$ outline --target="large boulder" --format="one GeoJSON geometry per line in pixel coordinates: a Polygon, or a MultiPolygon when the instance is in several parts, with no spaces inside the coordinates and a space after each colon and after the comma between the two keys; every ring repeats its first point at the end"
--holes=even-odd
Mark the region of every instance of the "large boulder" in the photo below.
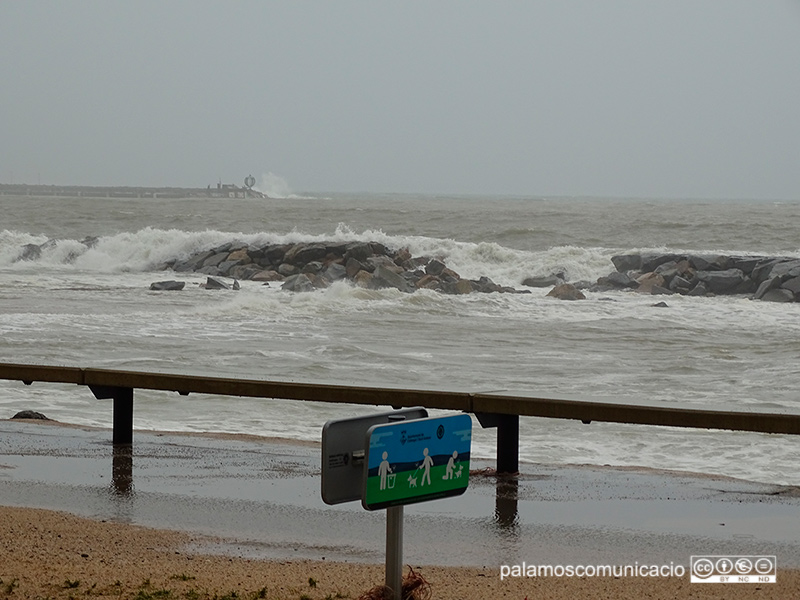
{"type": "Polygon", "coordinates": [[[222,280],[215,277],[208,277],[206,282],[203,287],[208,290],[238,290],[239,286],[238,281],[234,281],[232,285],[222,280]]]}
{"type": "Polygon", "coordinates": [[[28,410],[18,411],[11,419],[22,419],[45,420],[51,420],[42,413],[36,411],[28,410]]]}
{"type": "Polygon", "coordinates": [[[640,287],[640,283],[634,279],[626,272],[615,271],[610,273],[605,277],[602,277],[597,280],[597,285],[604,288],[613,289],[636,288],[640,287]]]}
{"type": "Polygon", "coordinates": [[[773,289],[779,288],[782,281],[780,277],[773,277],[763,281],[758,287],[754,295],[754,299],[759,300],[763,298],[766,293],[773,289]]]}
{"type": "Polygon", "coordinates": [[[373,287],[384,287],[395,288],[403,292],[412,292],[416,287],[399,274],[389,269],[387,266],[379,265],[374,269],[372,283],[373,287]]]}
{"type": "Polygon", "coordinates": [[[192,256],[184,260],[176,262],[173,266],[173,270],[177,272],[190,272],[199,270],[207,259],[215,255],[215,251],[206,251],[192,256]]]}
{"type": "Polygon", "coordinates": [[[640,270],[645,273],[654,271],[661,265],[672,261],[676,262],[684,258],[676,254],[651,254],[642,256],[642,262],[640,270]]]}
{"type": "Polygon", "coordinates": [[[646,294],[654,294],[654,288],[664,289],[666,285],[666,279],[661,275],[654,272],[649,272],[637,278],[638,286],[635,291],[646,294]]]}
{"type": "Polygon", "coordinates": [[[312,243],[310,244],[297,244],[288,250],[284,257],[284,261],[297,266],[301,266],[313,261],[320,261],[328,255],[327,245],[323,243],[312,243]]]}
{"type": "Polygon", "coordinates": [[[16,261],[23,261],[38,260],[41,255],[41,247],[36,244],[27,244],[23,246],[21,254],[17,257],[16,261]]]}
{"type": "Polygon", "coordinates": [[[568,283],[564,283],[556,286],[547,294],[547,296],[556,298],[562,300],[581,300],[586,298],[584,294],[573,285],[568,283]]]}
{"type": "Polygon", "coordinates": [[[796,296],[800,294],[800,277],[794,277],[783,282],[780,287],[783,289],[786,289],[792,292],[796,296]]]}
{"type": "Polygon", "coordinates": [[[727,269],[720,271],[702,271],[698,270],[696,273],[696,278],[705,284],[709,291],[715,294],[719,294],[734,293],[745,281],[745,274],[739,269],[727,269]]]}
{"type": "Polygon", "coordinates": [[[800,276],[800,259],[795,259],[793,260],[789,260],[776,264],[772,269],[770,273],[770,277],[794,278],[800,276]]]}
{"type": "Polygon", "coordinates": [[[730,261],[729,257],[722,255],[707,255],[690,255],[688,258],[689,262],[695,267],[697,271],[723,271],[728,269],[730,265],[730,261]]]}
{"type": "Polygon", "coordinates": [[[764,301],[777,302],[795,302],[795,296],[790,290],[781,288],[769,290],[761,299],[764,301]]]}
{"type": "Polygon", "coordinates": [[[284,281],[281,289],[286,291],[299,292],[307,292],[314,291],[316,288],[311,277],[305,273],[288,276],[284,281]]]}
{"type": "Polygon", "coordinates": [[[178,291],[183,290],[185,286],[185,281],[180,281],[171,280],[167,281],[162,281],[156,282],[152,282],[149,289],[155,291],[178,291]]]}
{"type": "Polygon", "coordinates": [[[430,275],[437,276],[441,275],[446,268],[446,266],[443,262],[436,259],[432,259],[426,266],[426,273],[430,275]]]}
{"type": "Polygon", "coordinates": [[[345,266],[346,272],[346,276],[350,279],[354,279],[357,273],[362,270],[365,270],[365,265],[363,264],[357,259],[353,257],[349,257],[346,262],[345,266]]]}
{"type": "Polygon", "coordinates": [[[362,263],[363,263],[371,256],[373,252],[370,244],[363,242],[354,242],[346,246],[346,251],[344,255],[345,264],[352,258],[362,263]]]}
{"type": "Polygon", "coordinates": [[[635,270],[636,271],[641,270],[642,266],[642,256],[639,254],[626,254],[624,255],[617,255],[612,257],[611,260],[615,268],[619,272],[626,272],[635,270]]]}
{"type": "Polygon", "coordinates": [[[542,275],[525,278],[522,282],[522,285],[529,287],[540,288],[555,286],[565,282],[561,278],[556,275],[552,274],[543,276],[542,275]]]}

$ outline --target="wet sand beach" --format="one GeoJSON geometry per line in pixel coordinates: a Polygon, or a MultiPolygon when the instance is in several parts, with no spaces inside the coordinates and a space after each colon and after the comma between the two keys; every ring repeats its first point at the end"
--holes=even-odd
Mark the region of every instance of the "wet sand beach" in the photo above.
{"type": "MultiPolygon", "coordinates": [[[[364,511],[357,502],[329,507],[320,500],[319,445],[241,436],[210,436],[136,431],[133,448],[114,448],[107,430],[17,421],[0,422],[0,595],[22,598],[74,598],[93,595],[144,600],[151,598],[353,598],[383,580],[385,513],[364,511]]],[[[800,586],[799,489],[723,478],[643,470],[581,466],[567,467],[525,464],[517,479],[499,479],[488,472],[489,463],[477,463],[468,491],[462,497],[406,507],[404,559],[432,584],[433,598],[759,598],[790,598],[800,586]],[[690,584],[688,572],[684,577],[499,577],[502,565],[689,565],[690,555],[776,555],[779,568],[777,584],[690,584]]]]}

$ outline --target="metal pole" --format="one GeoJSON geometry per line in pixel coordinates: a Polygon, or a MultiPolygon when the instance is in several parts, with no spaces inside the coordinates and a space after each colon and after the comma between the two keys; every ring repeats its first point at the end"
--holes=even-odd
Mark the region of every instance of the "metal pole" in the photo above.
{"type": "Polygon", "coordinates": [[[133,388],[115,388],[113,398],[113,431],[112,435],[114,444],[132,444],[133,440],[133,388]]]}
{"type": "Polygon", "coordinates": [[[508,474],[517,473],[519,470],[519,415],[503,414],[498,416],[497,451],[497,472],[508,474]]]}
{"type": "Polygon", "coordinates": [[[386,586],[392,590],[392,598],[395,600],[401,600],[402,588],[403,548],[403,505],[393,507],[388,507],[386,515],[386,553],[385,582],[386,586]]]}

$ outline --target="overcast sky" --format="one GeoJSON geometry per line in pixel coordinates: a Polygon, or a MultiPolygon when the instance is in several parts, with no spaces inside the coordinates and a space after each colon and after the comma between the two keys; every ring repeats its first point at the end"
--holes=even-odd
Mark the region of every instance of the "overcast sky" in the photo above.
{"type": "Polygon", "coordinates": [[[294,192],[353,191],[597,196],[800,199],[800,0],[708,0],[401,1],[120,1],[0,1],[0,182],[61,184],[204,186],[272,173],[286,180],[294,192]]]}

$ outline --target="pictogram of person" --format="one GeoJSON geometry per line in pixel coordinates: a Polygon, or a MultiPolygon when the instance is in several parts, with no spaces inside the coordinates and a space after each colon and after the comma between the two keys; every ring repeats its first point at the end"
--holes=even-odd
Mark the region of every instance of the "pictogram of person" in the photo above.
{"type": "Polygon", "coordinates": [[[455,460],[459,454],[455,450],[452,455],[448,460],[446,467],[446,471],[442,479],[447,480],[453,479],[453,473],[455,465],[455,460]]]}
{"type": "Polygon", "coordinates": [[[424,470],[421,485],[425,484],[426,478],[429,485],[431,484],[430,473],[430,469],[433,464],[433,460],[429,455],[429,451],[426,447],[423,452],[424,456],[423,461],[421,465],[424,470]]]}
{"type": "Polygon", "coordinates": [[[378,470],[378,474],[380,477],[380,490],[385,490],[387,483],[387,478],[388,474],[392,472],[392,470],[388,461],[388,452],[384,451],[382,454],[382,461],[379,465],[378,470]]]}

